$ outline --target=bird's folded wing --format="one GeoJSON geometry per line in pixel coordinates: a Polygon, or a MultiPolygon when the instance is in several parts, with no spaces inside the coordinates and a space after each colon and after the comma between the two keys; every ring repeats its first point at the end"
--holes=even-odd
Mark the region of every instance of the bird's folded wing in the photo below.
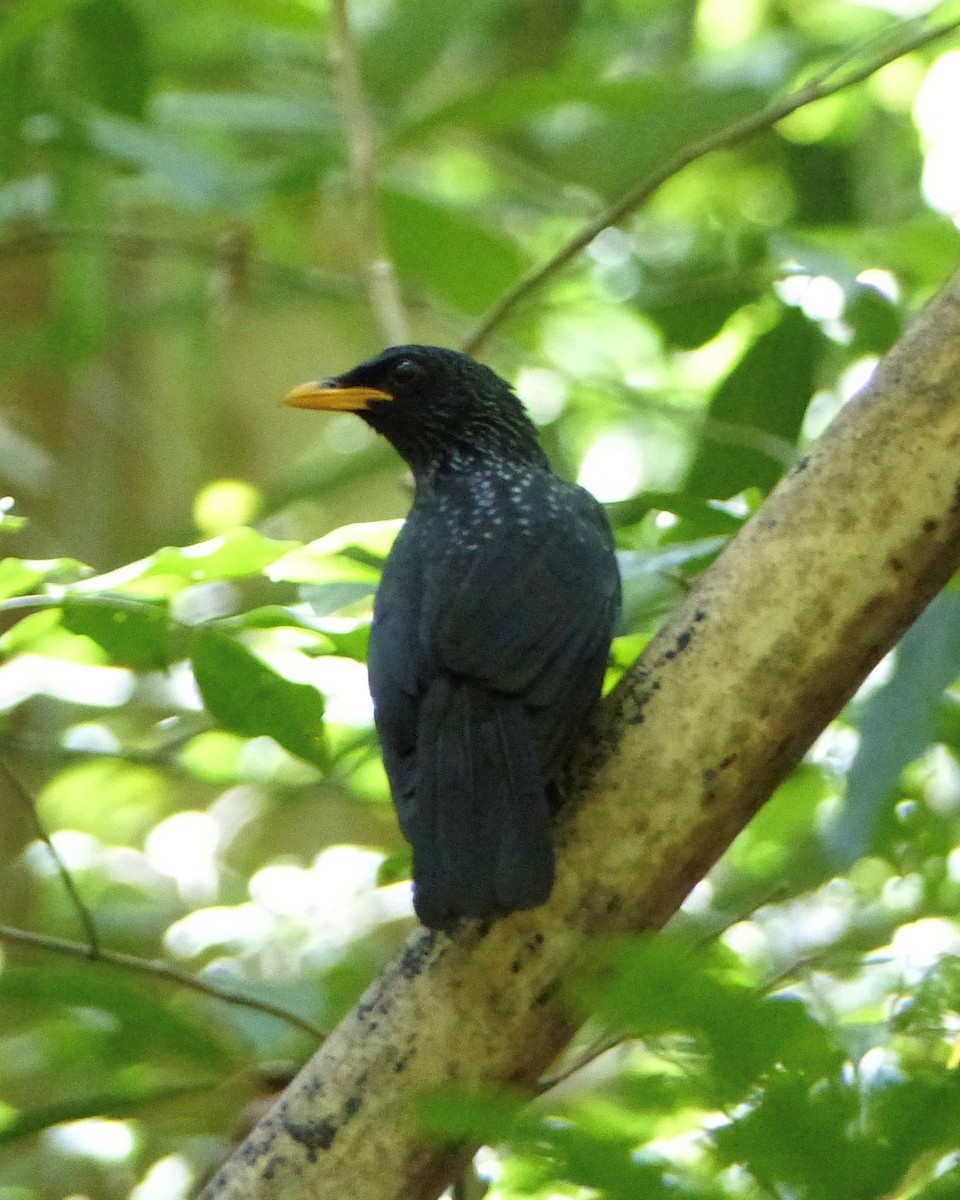
{"type": "Polygon", "coordinates": [[[565,690],[566,682],[587,659],[605,658],[619,607],[619,581],[609,546],[599,532],[585,522],[572,538],[569,530],[547,531],[543,537],[502,538],[484,544],[475,552],[467,570],[447,589],[437,626],[429,640],[443,669],[479,681],[494,689],[522,697],[531,706],[552,705],[565,690]]]}

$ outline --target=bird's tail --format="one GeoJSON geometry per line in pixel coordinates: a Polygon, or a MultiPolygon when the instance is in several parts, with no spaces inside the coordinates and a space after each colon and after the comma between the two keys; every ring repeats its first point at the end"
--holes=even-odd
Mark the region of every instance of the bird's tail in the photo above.
{"type": "Polygon", "coordinates": [[[414,849],[415,908],[422,923],[432,928],[449,928],[461,917],[490,917],[543,904],[549,896],[554,880],[554,855],[551,833],[550,808],[527,712],[518,700],[493,693],[469,681],[446,678],[433,683],[421,707],[418,738],[416,818],[407,832],[414,849]]]}

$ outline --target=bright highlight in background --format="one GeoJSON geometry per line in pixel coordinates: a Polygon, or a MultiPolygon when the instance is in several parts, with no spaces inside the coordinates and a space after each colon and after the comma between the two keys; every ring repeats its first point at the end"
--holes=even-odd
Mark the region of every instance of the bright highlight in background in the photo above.
{"type": "Polygon", "coordinates": [[[226,530],[248,524],[257,516],[261,505],[261,497],[257,488],[245,481],[233,479],[222,479],[210,483],[199,492],[195,499],[193,515],[196,526],[203,535],[209,537],[222,533],[226,530]]]}
{"type": "Polygon", "coordinates": [[[951,51],[938,58],[931,67],[918,93],[914,107],[914,119],[928,147],[924,165],[922,185],[925,198],[932,207],[953,217],[955,221],[960,220],[960,123],[956,120],[960,108],[960,51],[951,51]]]}
{"type": "Polygon", "coordinates": [[[120,1162],[128,1158],[134,1149],[135,1138],[128,1124],[122,1121],[91,1118],[57,1126],[49,1130],[47,1136],[61,1152],[87,1157],[107,1162],[120,1162]]]}
{"type": "Polygon", "coordinates": [[[623,500],[634,494],[641,486],[646,475],[641,446],[635,438],[621,431],[612,430],[603,434],[593,442],[582,461],[577,482],[602,502],[614,502],[623,500]]]}

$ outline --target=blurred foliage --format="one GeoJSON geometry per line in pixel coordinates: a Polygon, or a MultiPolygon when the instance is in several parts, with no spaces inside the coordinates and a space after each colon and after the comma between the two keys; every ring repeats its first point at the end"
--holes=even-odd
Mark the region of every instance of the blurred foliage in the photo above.
{"type": "MultiPolygon", "coordinates": [[[[325,0],[10,0],[0,8],[0,483],[0,607],[0,755],[0,924],[82,942],[83,925],[36,823],[48,830],[105,947],[174,964],[216,986],[283,1006],[329,1028],[412,928],[406,849],[397,832],[373,735],[364,672],[372,592],[409,495],[401,466],[359,421],[276,410],[272,401],[302,379],[330,375],[380,348],[368,301],[325,0]]],[[[439,1138],[485,1141],[475,1166],[494,1196],[936,1198],[960,1195],[960,628],[953,590],[927,612],[692,896],[663,937],[596,947],[595,970],[568,984],[568,1003],[587,1023],[556,1080],[538,1097],[447,1093],[423,1099],[423,1119],[439,1138]]],[[[620,544],[627,605],[611,673],[631,662],[673,603],[851,395],[958,259],[960,51],[940,41],[672,178],[643,210],[604,234],[497,329],[488,357],[526,399],[555,466],[607,500],[620,544]]],[[[892,10],[958,16],[957,7],[839,0],[518,0],[353,0],[351,17],[379,145],[382,224],[418,341],[456,344],[511,284],[673,152],[757,109],[831,63],[925,28],[892,10]]],[[[0,940],[0,1200],[177,1200],[189,1194],[313,1047],[296,1025],[118,967],[0,940]]]]}

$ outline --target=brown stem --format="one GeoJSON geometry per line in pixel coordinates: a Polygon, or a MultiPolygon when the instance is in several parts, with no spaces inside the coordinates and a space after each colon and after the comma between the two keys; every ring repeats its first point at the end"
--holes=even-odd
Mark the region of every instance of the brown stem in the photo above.
{"type": "Polygon", "coordinates": [[[334,64],[341,100],[343,125],[348,149],[351,186],[355,203],[355,226],[366,269],[368,297],[386,344],[401,344],[408,341],[407,320],[394,268],[387,249],[378,202],[377,153],[377,136],[363,84],[347,11],[347,0],[331,0],[331,11],[334,41],[334,64]]]}
{"type": "Polygon", "coordinates": [[[317,1041],[322,1041],[326,1035],[322,1029],[309,1020],[279,1006],[251,997],[235,993],[178,970],[165,963],[106,949],[0,924],[0,942],[14,943],[31,946],[48,951],[112,965],[126,970],[149,975],[160,980],[201,993],[227,1003],[261,1012],[293,1025],[317,1041]]]}
{"type": "Polygon", "coordinates": [[[840,65],[851,57],[849,53],[832,66],[789,95],[773,101],[764,108],[682,148],[587,224],[544,263],[532,270],[504,295],[463,342],[464,353],[474,354],[517,307],[557,274],[605,229],[617,224],[643,206],[660,187],[692,163],[719,149],[732,147],[771,127],[799,109],[862,81],[896,59],[960,28],[960,20],[953,20],[915,34],[878,54],[862,65],[835,78],[840,65]]]}

